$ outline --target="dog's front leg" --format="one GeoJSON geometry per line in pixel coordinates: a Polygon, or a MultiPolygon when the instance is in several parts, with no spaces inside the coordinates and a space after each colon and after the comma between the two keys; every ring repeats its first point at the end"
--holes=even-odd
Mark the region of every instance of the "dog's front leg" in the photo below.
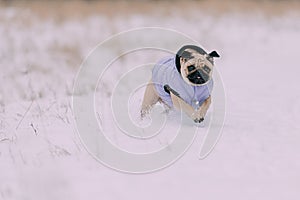
{"type": "Polygon", "coordinates": [[[209,96],[198,109],[197,112],[198,118],[200,119],[204,119],[205,116],[208,110],[211,103],[211,96],[209,96]]]}
{"type": "Polygon", "coordinates": [[[193,115],[195,112],[195,111],[192,106],[188,104],[182,99],[178,96],[174,94],[171,91],[170,93],[172,101],[172,102],[174,106],[177,110],[181,110],[183,111],[190,117],[194,120],[193,115]]]}
{"type": "Polygon", "coordinates": [[[149,113],[153,106],[154,105],[159,101],[159,97],[155,90],[154,85],[152,81],[149,81],[146,88],[143,100],[140,113],[142,118],[149,113]]]}

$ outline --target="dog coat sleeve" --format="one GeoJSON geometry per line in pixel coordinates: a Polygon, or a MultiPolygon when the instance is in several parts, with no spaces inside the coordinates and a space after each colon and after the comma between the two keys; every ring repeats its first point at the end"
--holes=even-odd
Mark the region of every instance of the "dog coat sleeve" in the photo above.
{"type": "Polygon", "coordinates": [[[165,90],[164,86],[167,85],[169,85],[170,79],[172,77],[177,75],[172,71],[175,71],[171,68],[173,68],[174,57],[169,57],[159,61],[154,67],[152,73],[152,82],[154,83],[156,91],[163,102],[167,104],[168,106],[173,107],[172,101],[169,92],[165,90]]]}

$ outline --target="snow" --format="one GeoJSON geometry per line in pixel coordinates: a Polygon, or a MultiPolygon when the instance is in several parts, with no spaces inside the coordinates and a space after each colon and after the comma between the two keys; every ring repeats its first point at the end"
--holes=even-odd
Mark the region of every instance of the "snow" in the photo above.
{"type": "MultiPolygon", "coordinates": [[[[266,16],[258,13],[248,14],[237,12],[214,15],[196,15],[191,11],[189,20],[173,14],[169,16],[133,14],[126,17],[118,16],[111,19],[100,13],[76,19],[66,19],[59,22],[49,18],[42,18],[26,9],[15,7],[1,7],[0,12],[0,65],[1,69],[0,102],[0,200],[21,199],[146,199],[284,199],[295,200],[300,198],[299,186],[300,182],[300,144],[300,127],[299,120],[300,104],[298,48],[300,44],[299,36],[300,32],[299,14],[291,12],[279,15],[266,16]],[[113,34],[143,26],[158,26],[178,30],[198,41],[208,50],[217,50],[222,57],[215,63],[225,85],[226,103],[226,118],[221,138],[211,154],[203,160],[198,159],[201,145],[209,126],[199,127],[196,139],[189,149],[177,162],[166,168],[153,173],[135,175],[117,172],[99,163],[86,151],[77,133],[71,102],[73,83],[81,62],[96,45],[113,34]]],[[[116,145],[128,151],[145,153],[161,148],[172,141],[179,116],[172,112],[166,117],[172,119],[162,133],[147,140],[135,140],[123,134],[115,127],[109,104],[115,81],[120,79],[123,73],[140,63],[153,63],[167,53],[148,50],[129,54],[117,60],[107,72],[102,84],[98,84],[97,93],[98,97],[104,98],[103,104],[97,106],[97,111],[104,110],[100,115],[107,138],[116,145]],[[116,70],[119,65],[124,66],[122,71],[116,70]]],[[[144,88],[138,88],[132,95],[130,101],[135,105],[140,104],[144,88]]],[[[130,116],[139,123],[136,116],[138,111],[135,106],[129,108],[130,116]]],[[[127,87],[134,87],[134,80],[127,87]]],[[[144,76],[150,77],[150,69],[144,76]]]]}

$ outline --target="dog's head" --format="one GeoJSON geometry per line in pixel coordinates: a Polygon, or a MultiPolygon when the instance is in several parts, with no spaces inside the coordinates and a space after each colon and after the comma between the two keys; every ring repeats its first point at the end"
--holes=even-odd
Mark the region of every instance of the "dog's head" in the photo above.
{"type": "Polygon", "coordinates": [[[185,82],[186,82],[191,85],[195,86],[199,86],[207,84],[210,79],[211,79],[214,62],[213,58],[215,57],[219,57],[218,52],[214,51],[208,54],[201,48],[197,46],[191,45],[187,45],[185,46],[184,46],[177,52],[176,57],[176,66],[178,71],[181,75],[185,82]]]}

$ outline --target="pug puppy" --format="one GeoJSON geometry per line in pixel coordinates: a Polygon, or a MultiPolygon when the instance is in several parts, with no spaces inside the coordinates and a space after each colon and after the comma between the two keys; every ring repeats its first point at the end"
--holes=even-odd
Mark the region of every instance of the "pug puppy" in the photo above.
{"type": "Polygon", "coordinates": [[[152,73],[152,77],[147,86],[145,92],[141,108],[141,117],[143,117],[149,113],[151,109],[157,102],[161,102],[169,109],[175,108],[175,109],[184,111],[194,122],[199,123],[203,121],[211,102],[211,94],[213,86],[212,73],[214,65],[214,57],[219,57],[219,54],[215,50],[210,53],[207,53],[200,47],[193,45],[185,45],[173,56],[160,60],[154,67],[152,73]]]}

